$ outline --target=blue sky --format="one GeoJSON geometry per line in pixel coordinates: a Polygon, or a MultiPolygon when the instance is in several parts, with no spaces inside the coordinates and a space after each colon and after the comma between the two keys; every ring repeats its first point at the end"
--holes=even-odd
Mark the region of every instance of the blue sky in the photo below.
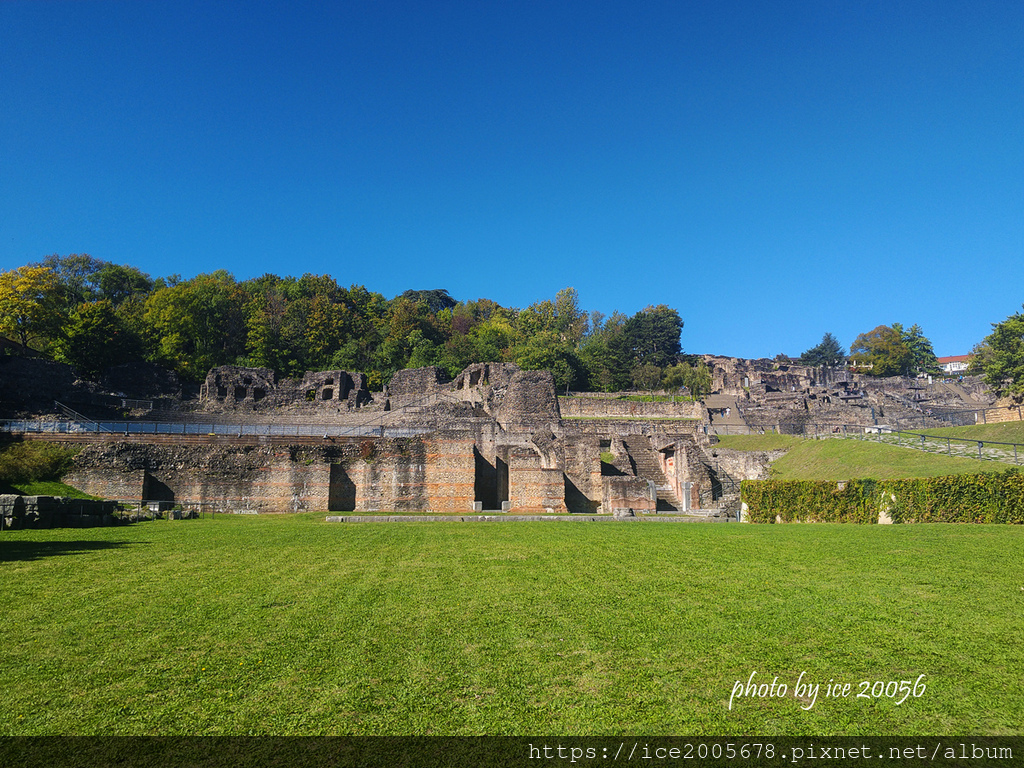
{"type": "Polygon", "coordinates": [[[831,331],[845,345],[881,323],[919,323],[939,355],[963,354],[1024,302],[1024,2],[1004,2],[559,2],[180,2],[0,1],[0,270],[70,252],[136,266],[155,276],[227,269],[237,276],[324,274],[392,296],[410,288],[446,288],[457,299],[491,298],[506,306],[526,306],[572,285],[585,309],[631,314],[652,303],[673,305],[684,319],[683,350],[750,357],[799,354],[831,331]]]}

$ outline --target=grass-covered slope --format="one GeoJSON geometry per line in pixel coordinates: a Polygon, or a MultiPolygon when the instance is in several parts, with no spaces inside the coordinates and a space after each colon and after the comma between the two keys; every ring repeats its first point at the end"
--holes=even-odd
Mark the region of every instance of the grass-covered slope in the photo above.
{"type": "Polygon", "coordinates": [[[763,450],[788,449],[786,454],[772,463],[772,478],[777,479],[810,480],[893,479],[981,473],[1005,471],[1009,466],[1005,463],[954,457],[878,442],[873,439],[835,438],[818,440],[768,434],[770,435],[726,436],[720,438],[720,447],[741,450],[763,450]]]}
{"type": "Polygon", "coordinates": [[[3,532],[0,536],[0,641],[0,733],[7,734],[848,734],[1019,734],[1024,711],[1024,661],[1011,639],[1024,635],[1023,528],[1000,526],[764,526],[654,523],[328,524],[311,515],[149,523],[108,529],[3,532]],[[855,684],[848,698],[781,698],[728,700],[735,684],[754,672],[757,680],[782,683],[844,681],[855,684]],[[898,705],[893,698],[856,698],[861,681],[922,681],[923,693],[898,705]]]}

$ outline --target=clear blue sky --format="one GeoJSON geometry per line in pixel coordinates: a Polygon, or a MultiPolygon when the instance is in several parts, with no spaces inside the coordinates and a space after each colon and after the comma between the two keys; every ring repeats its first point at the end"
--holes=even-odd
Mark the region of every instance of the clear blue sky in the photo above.
{"type": "Polygon", "coordinates": [[[964,354],[998,322],[1021,308],[1024,294],[1024,3],[971,1],[650,2],[632,1],[231,2],[0,1],[0,270],[70,252],[136,266],[155,276],[227,269],[237,276],[323,274],[391,296],[408,289],[447,288],[456,299],[491,298],[506,306],[526,306],[572,285],[586,310],[634,312],[664,302],[681,312],[683,350],[751,357],[798,354],[831,332],[847,347],[856,335],[884,323],[920,324],[939,355],[964,354]]]}

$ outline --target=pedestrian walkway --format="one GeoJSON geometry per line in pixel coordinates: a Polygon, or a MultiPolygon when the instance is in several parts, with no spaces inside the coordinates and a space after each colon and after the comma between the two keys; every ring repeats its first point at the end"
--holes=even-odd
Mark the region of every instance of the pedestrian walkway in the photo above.
{"type": "Polygon", "coordinates": [[[878,427],[878,433],[859,434],[852,431],[845,435],[836,435],[836,437],[866,440],[956,457],[995,461],[1019,465],[1024,462],[1024,445],[984,441],[978,441],[896,431],[883,427],[878,427]]]}
{"type": "Polygon", "coordinates": [[[727,432],[729,427],[734,434],[740,430],[736,428],[745,428],[747,425],[740,412],[736,396],[722,395],[708,395],[704,400],[713,432],[722,427],[722,432],[727,432]]]}

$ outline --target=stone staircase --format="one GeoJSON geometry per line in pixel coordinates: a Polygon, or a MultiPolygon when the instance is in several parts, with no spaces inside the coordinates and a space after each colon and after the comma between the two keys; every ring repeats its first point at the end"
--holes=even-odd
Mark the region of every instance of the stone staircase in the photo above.
{"type": "Polygon", "coordinates": [[[669,484],[661,468],[660,462],[652,445],[649,437],[638,435],[630,435],[622,440],[631,459],[631,463],[635,476],[642,477],[654,482],[657,490],[657,511],[680,511],[685,507],[669,484]]]}
{"type": "Polygon", "coordinates": [[[741,497],[740,482],[728,473],[715,458],[709,455],[705,449],[701,448],[701,461],[710,475],[712,482],[712,504],[720,509],[731,513],[739,510],[741,503],[741,497]]]}
{"type": "Polygon", "coordinates": [[[723,433],[736,433],[744,431],[747,425],[740,411],[736,397],[718,394],[705,397],[704,402],[713,433],[721,429],[723,433]],[[722,415],[722,410],[728,410],[728,415],[722,415]]]}

